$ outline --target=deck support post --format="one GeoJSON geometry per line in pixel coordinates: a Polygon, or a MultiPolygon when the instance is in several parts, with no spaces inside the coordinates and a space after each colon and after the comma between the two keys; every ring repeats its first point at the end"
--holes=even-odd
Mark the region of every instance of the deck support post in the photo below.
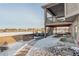
{"type": "Polygon", "coordinates": [[[45,33],[44,37],[46,38],[46,27],[47,15],[47,9],[45,7],[44,12],[44,21],[45,33]]]}

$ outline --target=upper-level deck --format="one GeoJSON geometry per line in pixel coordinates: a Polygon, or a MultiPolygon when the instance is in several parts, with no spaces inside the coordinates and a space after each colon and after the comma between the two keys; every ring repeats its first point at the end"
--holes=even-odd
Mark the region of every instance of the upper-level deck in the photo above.
{"type": "Polygon", "coordinates": [[[45,18],[45,26],[63,26],[63,25],[67,26],[65,25],[70,26],[72,24],[73,20],[73,19],[76,20],[71,16],[73,16],[79,14],[78,10],[79,12],[79,4],[77,3],[52,3],[50,4],[49,4],[42,6],[44,10],[45,18]],[[71,17],[72,17],[72,19],[68,18],[71,17]],[[51,17],[50,18],[50,16],[51,16],[51,17]]]}
{"type": "Polygon", "coordinates": [[[46,22],[45,26],[48,27],[57,27],[70,26],[72,23],[72,19],[68,20],[66,20],[63,18],[53,18],[55,17],[51,18],[53,17],[48,17],[46,21],[46,22]]]}

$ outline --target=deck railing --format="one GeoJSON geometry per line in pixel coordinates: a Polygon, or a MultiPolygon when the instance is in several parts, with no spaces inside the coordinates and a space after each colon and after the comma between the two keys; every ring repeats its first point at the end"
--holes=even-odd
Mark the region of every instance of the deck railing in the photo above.
{"type": "Polygon", "coordinates": [[[56,18],[48,17],[46,21],[46,24],[57,23],[69,22],[70,22],[72,21],[66,20],[65,20],[62,18],[56,18]]]}

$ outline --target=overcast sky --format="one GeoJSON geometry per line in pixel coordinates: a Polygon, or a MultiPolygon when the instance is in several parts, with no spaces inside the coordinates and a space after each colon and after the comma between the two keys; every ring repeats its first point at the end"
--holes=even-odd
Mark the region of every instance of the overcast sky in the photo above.
{"type": "Polygon", "coordinates": [[[18,3],[20,4],[0,4],[0,28],[32,28],[30,27],[35,28],[40,28],[44,26],[44,19],[43,21],[44,18],[43,11],[42,7],[41,9],[42,4],[32,4],[34,3],[30,4],[26,3],[27,4],[21,3],[23,4],[18,3]]]}

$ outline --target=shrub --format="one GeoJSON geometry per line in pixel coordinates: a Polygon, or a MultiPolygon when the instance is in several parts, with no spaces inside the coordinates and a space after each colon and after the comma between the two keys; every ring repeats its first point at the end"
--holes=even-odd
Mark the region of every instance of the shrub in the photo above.
{"type": "Polygon", "coordinates": [[[63,37],[63,38],[60,39],[60,41],[66,42],[67,40],[67,39],[63,37]]]}

